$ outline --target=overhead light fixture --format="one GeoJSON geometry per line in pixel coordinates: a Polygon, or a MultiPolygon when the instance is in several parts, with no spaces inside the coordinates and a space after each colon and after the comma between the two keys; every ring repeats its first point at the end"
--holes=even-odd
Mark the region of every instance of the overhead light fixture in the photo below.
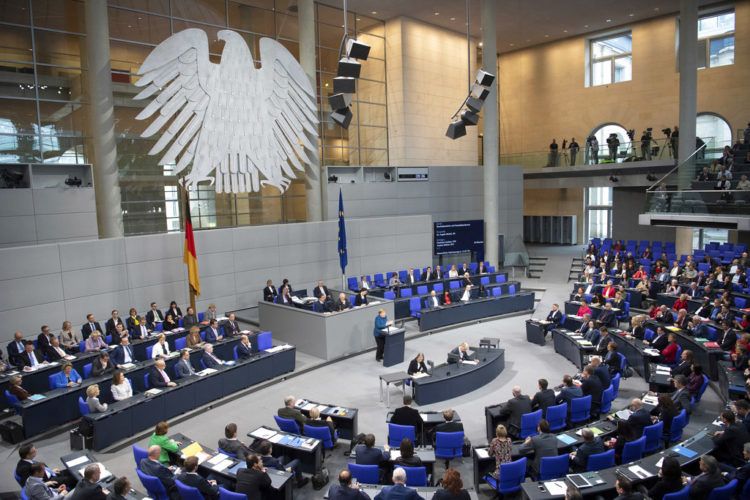
{"type": "Polygon", "coordinates": [[[490,88],[495,79],[494,75],[486,71],[480,69],[477,74],[468,94],[457,112],[453,115],[452,120],[446,132],[446,136],[454,140],[466,135],[466,126],[477,126],[479,119],[479,113],[490,93],[490,88]]]}
{"type": "Polygon", "coordinates": [[[654,173],[650,172],[649,172],[646,177],[646,180],[650,182],[654,182],[657,180],[657,176],[654,173]]]}
{"type": "Polygon", "coordinates": [[[361,60],[367,60],[369,55],[370,50],[370,46],[366,44],[355,39],[348,39],[346,43],[346,51],[349,58],[361,60]]]}
{"type": "Polygon", "coordinates": [[[436,16],[438,16],[441,14],[438,12],[434,12],[435,17],[436,16]]]}
{"type": "Polygon", "coordinates": [[[340,76],[352,78],[359,78],[361,71],[361,64],[355,59],[347,57],[343,57],[339,60],[338,65],[337,76],[340,76]]]}
{"type": "Polygon", "coordinates": [[[333,82],[333,93],[355,93],[356,85],[356,79],[349,77],[334,77],[333,82]]]}
{"type": "Polygon", "coordinates": [[[619,182],[619,178],[614,174],[611,174],[609,177],[609,181],[613,183],[615,183],[619,182]]]}
{"type": "Polygon", "coordinates": [[[483,47],[483,42],[479,42],[478,45],[479,47],[483,47]]]}
{"type": "Polygon", "coordinates": [[[351,104],[353,94],[347,93],[336,93],[338,94],[333,94],[328,97],[330,107],[334,110],[340,110],[338,109],[348,108],[351,104]]]}
{"type": "Polygon", "coordinates": [[[344,129],[348,129],[353,117],[350,107],[345,108],[332,111],[331,116],[332,120],[344,129]]]}
{"type": "Polygon", "coordinates": [[[606,19],[607,24],[608,23],[610,23],[613,21],[610,19],[606,19]]]}
{"type": "Polygon", "coordinates": [[[630,13],[629,16],[630,17],[634,17],[635,14],[634,13],[630,13]]]}
{"type": "Polygon", "coordinates": [[[371,11],[372,16],[373,15],[377,15],[378,12],[376,11],[371,11]]]}
{"type": "Polygon", "coordinates": [[[462,137],[466,135],[466,126],[464,122],[460,119],[451,122],[446,132],[446,136],[454,140],[458,138],[462,137]]]}
{"type": "Polygon", "coordinates": [[[457,19],[455,17],[451,17],[450,19],[451,21],[455,21],[457,19]]]}

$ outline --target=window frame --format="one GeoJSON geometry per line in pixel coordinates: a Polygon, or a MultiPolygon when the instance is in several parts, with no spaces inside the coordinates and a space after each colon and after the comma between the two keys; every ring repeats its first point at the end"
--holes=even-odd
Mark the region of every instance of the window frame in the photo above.
{"type": "Polygon", "coordinates": [[[588,87],[598,87],[620,83],[628,82],[633,80],[633,63],[632,65],[633,52],[632,48],[633,34],[632,29],[628,28],[627,29],[615,31],[589,38],[586,41],[586,50],[587,60],[586,69],[587,73],[586,78],[586,83],[588,87]],[[604,57],[595,57],[593,47],[595,43],[623,36],[629,36],[631,41],[631,48],[630,52],[609,55],[604,57]],[[594,83],[594,67],[596,63],[609,62],[610,66],[610,81],[607,83],[594,83]],[[630,57],[631,64],[630,79],[624,80],[615,80],[616,70],[617,67],[616,60],[630,57]]]}
{"type": "Polygon", "coordinates": [[[697,21],[699,23],[704,19],[725,15],[730,13],[734,15],[734,27],[731,32],[727,32],[715,35],[711,35],[702,37],[699,34],[697,40],[699,48],[703,42],[705,52],[703,56],[703,61],[704,65],[700,65],[701,58],[698,56],[697,67],[698,70],[715,68],[735,65],[734,59],[731,64],[723,64],[716,66],[711,66],[711,45],[712,41],[722,40],[731,37],[735,43],[735,52],[736,50],[736,10],[733,8],[710,11],[706,11],[699,13],[697,21]]]}

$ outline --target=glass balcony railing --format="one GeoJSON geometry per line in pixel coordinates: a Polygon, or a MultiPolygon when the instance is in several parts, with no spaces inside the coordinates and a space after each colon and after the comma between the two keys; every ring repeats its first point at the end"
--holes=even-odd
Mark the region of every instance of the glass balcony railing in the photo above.
{"type": "Polygon", "coordinates": [[[647,203],[646,212],[651,213],[696,214],[727,215],[739,215],[750,216],[750,190],[738,190],[659,190],[647,192],[647,203]]]}

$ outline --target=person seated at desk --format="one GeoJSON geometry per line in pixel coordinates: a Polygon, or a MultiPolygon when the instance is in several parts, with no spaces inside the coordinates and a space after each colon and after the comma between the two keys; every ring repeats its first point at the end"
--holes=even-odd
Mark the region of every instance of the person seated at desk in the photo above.
{"type": "Polygon", "coordinates": [[[183,467],[183,471],[175,478],[186,486],[197,488],[204,499],[211,500],[218,500],[219,496],[219,487],[215,480],[207,480],[197,473],[198,463],[198,457],[194,456],[190,456],[184,460],[183,467]]]}
{"type": "Polygon", "coordinates": [[[422,281],[420,274],[418,270],[416,272],[413,268],[409,268],[407,271],[406,284],[409,285],[414,285],[420,281],[422,281]]]}
{"type": "Polygon", "coordinates": [[[331,417],[329,415],[324,421],[320,416],[320,410],[316,407],[314,407],[309,410],[309,418],[305,422],[305,426],[320,427],[328,427],[330,432],[332,441],[335,445],[337,438],[335,426],[331,417]]]}
{"type": "Polygon", "coordinates": [[[279,295],[275,298],[275,303],[290,306],[294,306],[293,300],[291,294],[291,289],[285,285],[281,287],[279,295]]]}
{"type": "Polygon", "coordinates": [[[603,362],[601,357],[597,356],[592,356],[590,360],[590,364],[594,369],[594,375],[600,380],[602,387],[609,387],[611,381],[611,377],[609,369],[607,364],[603,362]]]}
{"type": "Polygon", "coordinates": [[[719,334],[717,341],[720,345],[721,349],[726,352],[733,351],[737,342],[737,335],[735,331],[731,328],[731,323],[727,320],[723,320],[721,323],[722,330],[719,334]]]}
{"type": "Polygon", "coordinates": [[[651,341],[643,340],[644,344],[648,345],[654,349],[661,351],[667,346],[669,341],[668,336],[663,326],[657,326],[656,337],[651,341]]]}
{"type": "MultiPolygon", "coordinates": [[[[37,450],[33,443],[28,443],[20,446],[18,453],[20,458],[15,469],[15,473],[20,480],[20,484],[25,484],[28,478],[31,474],[31,468],[34,464],[43,463],[36,460],[37,450]]],[[[66,470],[62,470],[55,468],[51,469],[51,475],[45,467],[45,479],[48,481],[53,481],[59,484],[64,484],[70,489],[76,485],[76,479],[66,470]]]]}
{"type": "Polygon", "coordinates": [[[172,331],[178,328],[179,328],[179,324],[174,318],[171,314],[167,314],[166,317],[163,322],[163,331],[167,332],[172,331]]]}
{"type": "Polygon", "coordinates": [[[389,286],[392,291],[397,292],[398,292],[398,290],[402,284],[399,278],[398,272],[393,270],[391,278],[389,280],[389,286]]]}
{"type": "Polygon", "coordinates": [[[46,480],[46,472],[44,463],[39,462],[31,465],[30,474],[23,487],[24,498],[28,500],[63,500],[68,493],[66,485],[63,484],[59,485],[55,482],[46,480]]]}
{"type": "MultiPolygon", "coordinates": [[[[110,339],[110,343],[113,347],[121,344],[123,337],[130,337],[130,332],[126,331],[123,325],[119,324],[115,326],[115,331],[111,335],[110,339]]],[[[140,330],[135,330],[133,333],[141,338],[140,335],[141,335],[140,330]]],[[[148,336],[148,332],[146,332],[146,337],[148,336]]]]}
{"type": "Polygon", "coordinates": [[[669,333],[667,337],[668,339],[668,344],[664,348],[660,350],[660,362],[662,363],[671,365],[677,363],[677,354],[679,347],[677,343],[677,339],[675,334],[669,333]]]}
{"type": "Polygon", "coordinates": [[[603,308],[597,320],[597,324],[600,326],[605,326],[609,327],[612,326],[616,326],[617,322],[615,311],[613,311],[611,303],[605,303],[603,308]]]}
{"type": "Polygon", "coordinates": [[[463,423],[455,421],[454,422],[455,412],[453,409],[448,408],[442,411],[442,414],[444,421],[436,426],[435,427],[432,434],[433,439],[432,440],[434,445],[437,432],[443,432],[447,433],[451,432],[463,432],[464,428],[463,423]]]}
{"type": "Polygon", "coordinates": [[[219,439],[218,444],[219,449],[235,454],[240,460],[252,453],[252,449],[237,438],[238,429],[236,423],[230,423],[225,426],[224,434],[224,438],[219,439]]]}
{"type": "Polygon", "coordinates": [[[470,272],[468,264],[465,262],[463,262],[461,267],[458,271],[458,275],[461,276],[462,276],[470,272]]]}
{"type": "Polygon", "coordinates": [[[521,387],[516,385],[512,389],[512,397],[502,407],[497,415],[498,419],[506,421],[508,433],[511,437],[517,437],[521,429],[521,418],[523,414],[532,413],[532,407],[530,398],[522,393],[521,387]]]}
{"type": "Polygon", "coordinates": [[[369,495],[362,491],[359,484],[356,480],[352,481],[351,473],[346,468],[340,471],[338,478],[338,484],[333,484],[329,489],[327,498],[330,500],[370,500],[369,495]]]}
{"type": "Polygon", "coordinates": [[[87,322],[82,325],[81,330],[82,336],[84,340],[87,340],[91,334],[95,331],[97,331],[101,334],[103,330],[100,325],[95,319],[93,314],[89,313],[86,317],[87,322]]]}
{"type": "Polygon", "coordinates": [[[572,376],[566,374],[563,378],[563,383],[560,387],[560,391],[556,398],[556,404],[567,403],[569,412],[572,403],[572,399],[584,396],[579,386],[575,385],[572,376]]]}
{"type": "Polygon", "coordinates": [[[189,330],[189,332],[186,338],[186,346],[189,348],[197,348],[201,346],[203,342],[200,335],[200,328],[197,326],[192,326],[189,330]]]}
{"type": "Polygon", "coordinates": [[[744,465],[745,461],[743,457],[743,445],[750,440],[750,434],[742,422],[737,421],[734,413],[730,410],[725,410],[721,412],[720,417],[723,429],[714,433],[713,440],[714,447],[713,456],[720,462],[735,467],[739,467],[744,465]]]}
{"type": "Polygon", "coordinates": [[[394,469],[392,476],[393,486],[384,486],[380,492],[374,497],[374,500],[421,500],[422,498],[415,490],[406,486],[406,471],[402,468],[399,467],[394,469]]]}
{"type": "Polygon", "coordinates": [[[146,314],[145,320],[146,318],[147,327],[153,329],[155,328],[157,324],[162,322],[165,320],[165,316],[162,311],[158,309],[156,302],[150,302],[150,310],[146,314]]]}
{"type": "Polygon", "coordinates": [[[106,500],[127,500],[127,496],[130,492],[132,488],[130,482],[126,476],[121,476],[115,480],[112,484],[113,490],[107,495],[106,500]]]}
{"type": "Polygon", "coordinates": [[[116,326],[119,325],[125,326],[122,320],[119,316],[119,311],[115,309],[111,311],[111,316],[105,323],[105,331],[107,335],[113,335],[115,332],[116,326]]]}
{"type": "Polygon", "coordinates": [[[64,388],[70,388],[78,386],[82,384],[82,378],[69,362],[63,364],[60,372],[51,377],[51,385],[53,389],[64,388]]]}
{"type": "Polygon", "coordinates": [[[98,384],[94,384],[86,387],[86,403],[91,413],[104,412],[107,410],[108,405],[105,403],[101,403],[99,399],[100,392],[98,384]]]}
{"type": "Polygon", "coordinates": [[[415,358],[410,361],[407,371],[408,375],[413,375],[416,373],[423,373],[427,374],[429,371],[425,363],[425,359],[424,354],[420,352],[415,358]]]}
{"type": "Polygon", "coordinates": [[[455,264],[452,264],[448,272],[448,278],[457,278],[459,277],[459,273],[457,268],[455,264]]]}
{"type": "Polygon", "coordinates": [[[553,303],[551,309],[546,318],[548,324],[544,325],[545,334],[551,330],[559,327],[562,320],[562,313],[559,308],[559,304],[553,303]]]}
{"type": "Polygon", "coordinates": [[[631,318],[631,329],[629,333],[630,336],[639,340],[643,340],[645,335],[645,328],[644,324],[648,317],[647,315],[639,314],[631,318]]]}
{"type": "Polygon", "coordinates": [[[351,308],[352,306],[347,297],[345,293],[340,292],[338,298],[334,303],[332,308],[334,312],[340,312],[351,308]]]}
{"type": "Polygon", "coordinates": [[[128,332],[132,333],[134,329],[139,329],[140,325],[144,320],[137,314],[136,308],[130,307],[129,314],[125,321],[125,326],[128,332]]]}
{"type": "Polygon", "coordinates": [[[313,290],[313,297],[318,298],[322,295],[329,297],[331,296],[330,292],[327,286],[326,287],[324,283],[322,280],[318,280],[316,287],[313,290]]]}
{"type": "Polygon", "coordinates": [[[604,326],[599,328],[599,337],[597,343],[591,342],[594,346],[596,354],[603,356],[607,354],[608,345],[611,341],[609,334],[608,328],[604,326]]]}
{"type": "Polygon", "coordinates": [[[694,313],[694,317],[704,318],[705,319],[709,319],[713,308],[709,297],[703,297],[701,304],[698,308],[694,313]]]}
{"type": "Polygon", "coordinates": [[[197,315],[192,307],[188,307],[186,313],[186,314],[183,318],[183,327],[189,330],[193,327],[200,324],[197,315]]]}
{"type": "Polygon", "coordinates": [[[591,365],[587,365],[583,370],[581,374],[581,390],[584,396],[592,396],[591,407],[591,414],[592,418],[598,418],[600,410],[602,395],[604,389],[600,379],[594,373],[594,367],[591,365]]]}
{"type": "Polygon", "coordinates": [[[312,308],[313,311],[319,313],[327,313],[331,312],[331,310],[328,301],[327,295],[323,294],[323,295],[318,296],[318,300],[313,303],[312,308]]]}
{"type": "Polygon", "coordinates": [[[618,475],[615,484],[615,489],[618,495],[614,500],[645,500],[646,497],[639,491],[635,491],[635,487],[630,479],[622,475],[618,475]]]}
{"type": "Polygon", "coordinates": [[[165,357],[170,355],[171,351],[168,342],[167,342],[165,334],[161,333],[157,338],[157,342],[153,345],[151,355],[151,359],[156,359],[160,357],[165,357]]]}
{"type": "Polygon", "coordinates": [[[586,334],[590,328],[594,328],[594,323],[592,319],[590,314],[584,314],[581,318],[581,325],[575,332],[577,333],[586,334]]]}
{"type": "Polygon", "coordinates": [[[153,367],[149,370],[148,377],[148,383],[151,388],[156,388],[175,387],[177,384],[171,380],[165,370],[166,366],[164,359],[157,359],[154,363],[153,367]]]}
{"type": "Polygon", "coordinates": [[[655,317],[654,318],[657,322],[667,324],[672,324],[674,320],[674,317],[671,312],[666,305],[661,305],[655,317]]]}
{"type": "Polygon", "coordinates": [[[372,288],[372,284],[369,280],[368,277],[363,275],[364,276],[360,276],[359,285],[360,289],[368,290],[372,288]]]}
{"type": "Polygon", "coordinates": [[[260,456],[253,454],[248,454],[245,459],[246,467],[238,469],[236,473],[236,481],[235,492],[239,494],[244,494],[249,499],[265,499],[272,490],[272,482],[268,474],[260,456]]]}
{"type": "Polygon", "coordinates": [[[101,476],[101,468],[97,463],[87,464],[84,470],[83,477],[75,486],[75,489],[65,498],[69,500],[106,500],[109,491],[103,488],[99,483],[101,476]]]}
{"type": "Polygon", "coordinates": [[[464,272],[466,273],[460,274],[460,283],[465,286],[469,286],[473,284],[471,278],[469,271],[464,272]]]}
{"type": "Polygon", "coordinates": [[[218,321],[214,318],[208,321],[208,327],[205,331],[205,338],[206,342],[211,344],[215,343],[224,339],[224,337],[219,330],[218,321]]]}
{"type": "Polygon", "coordinates": [[[292,472],[295,478],[295,487],[300,488],[309,482],[309,478],[303,477],[300,468],[300,463],[299,459],[289,460],[286,456],[276,457],[272,456],[272,445],[268,440],[264,440],[260,443],[258,448],[264,467],[278,470],[292,472]]]}
{"type": "Polygon", "coordinates": [[[237,352],[238,358],[243,360],[252,357],[252,346],[247,335],[242,334],[240,338],[240,342],[237,346],[237,352]]]}
{"type": "Polygon", "coordinates": [[[111,358],[116,367],[120,368],[125,365],[137,362],[134,356],[132,348],[130,344],[128,336],[122,338],[121,343],[112,352],[111,358]]]}
{"type": "Polygon", "coordinates": [[[632,278],[636,280],[643,280],[644,278],[648,278],[648,274],[645,270],[644,266],[640,265],[637,270],[633,273],[632,278]]]}
{"type": "Polygon", "coordinates": [[[502,424],[496,425],[495,436],[488,445],[487,451],[489,456],[495,458],[496,466],[495,470],[491,474],[497,479],[499,479],[499,473],[501,464],[510,462],[512,458],[512,441],[508,434],[506,427],[502,424]]]}
{"type": "Polygon", "coordinates": [[[428,309],[432,309],[437,308],[441,306],[441,302],[435,290],[431,290],[429,297],[426,300],[426,304],[428,309]]]}
{"type": "Polygon", "coordinates": [[[227,363],[213,354],[213,344],[207,343],[203,346],[204,351],[201,359],[205,367],[208,368],[215,369],[227,363]]]}
{"type": "Polygon", "coordinates": [[[23,350],[20,351],[20,354],[13,357],[16,366],[24,371],[31,371],[49,363],[42,357],[44,356],[36,350],[32,341],[24,341],[23,350]]]}
{"type": "Polygon", "coordinates": [[[466,342],[462,342],[460,345],[450,351],[448,355],[448,363],[458,363],[464,361],[469,361],[473,359],[473,355],[469,354],[469,344],[466,342]]]}
{"type": "Polygon", "coordinates": [[[531,401],[532,410],[535,411],[541,409],[544,415],[548,407],[555,405],[556,396],[553,390],[548,388],[548,381],[541,377],[538,381],[538,392],[533,397],[531,401]]]}
{"type": "Polygon", "coordinates": [[[486,267],[484,266],[484,262],[480,261],[478,264],[476,272],[477,275],[486,274],[488,273],[488,271],[486,267]]]}
{"type": "Polygon", "coordinates": [[[239,324],[236,319],[236,315],[234,313],[230,313],[227,318],[228,318],[224,325],[225,337],[233,337],[239,335],[241,331],[239,324]]]}
{"type": "Polygon", "coordinates": [[[686,330],[690,329],[690,323],[691,319],[688,315],[687,309],[683,308],[678,311],[677,316],[674,322],[674,326],[681,329],[686,330]]]}
{"type": "Polygon", "coordinates": [[[274,302],[278,296],[278,292],[271,279],[266,281],[266,286],[263,290],[263,300],[267,302],[274,302]]]}
{"type": "Polygon", "coordinates": [[[743,444],[743,456],[744,462],[742,466],[737,468],[735,472],[735,477],[738,481],[738,485],[737,490],[738,492],[742,491],[745,485],[750,478],[750,442],[743,444]]]}
{"type": "Polygon", "coordinates": [[[403,399],[403,406],[396,409],[390,419],[390,423],[394,424],[414,427],[418,442],[420,441],[419,437],[422,433],[423,421],[418,410],[411,407],[413,400],[412,396],[408,394],[404,394],[403,399]]]}
{"type": "Polygon", "coordinates": [[[30,395],[22,386],[22,377],[19,375],[15,375],[10,378],[9,383],[9,388],[8,390],[10,393],[21,401],[28,399],[30,395]]]}
{"type": "Polygon", "coordinates": [[[429,278],[430,281],[434,281],[441,280],[444,278],[444,274],[442,270],[440,265],[436,265],[429,278]]]}
{"type": "Polygon", "coordinates": [[[591,306],[597,306],[601,308],[607,303],[607,299],[605,299],[601,292],[599,292],[595,294],[591,301],[591,306]]]}
{"type": "Polygon", "coordinates": [[[681,309],[687,309],[688,305],[688,295],[683,293],[674,301],[672,308],[673,311],[678,311],[681,309]]]}
{"type": "Polygon", "coordinates": [[[126,378],[121,370],[117,370],[113,372],[111,387],[111,391],[114,401],[121,401],[129,398],[133,396],[133,390],[130,381],[126,378]]]}
{"type": "Polygon", "coordinates": [[[169,307],[165,313],[166,314],[172,314],[173,318],[177,320],[183,317],[183,312],[182,314],[181,308],[179,308],[176,302],[177,301],[171,301],[169,307]]]}
{"type": "Polygon", "coordinates": [[[379,482],[382,482],[385,466],[388,462],[390,458],[387,444],[383,450],[375,447],[375,436],[371,433],[366,435],[361,443],[355,446],[354,451],[356,456],[355,463],[358,465],[377,465],[379,468],[379,482]]]}
{"type": "Polygon", "coordinates": [[[82,340],[78,333],[73,330],[71,322],[66,320],[62,325],[61,331],[58,337],[64,349],[69,352],[77,352],[79,348],[79,345],[82,340]]]}
{"type": "MultiPolygon", "coordinates": [[[[607,347],[607,353],[603,359],[603,363],[608,371],[610,378],[621,372],[621,359],[618,353],[618,345],[614,342],[610,342],[607,347]]],[[[609,384],[607,384],[603,387],[609,387],[609,384]]]]}
{"type": "MultiPolygon", "coordinates": [[[[676,408],[675,417],[681,409],[685,409],[688,416],[692,410],[690,402],[691,402],[691,397],[687,387],[688,379],[680,374],[672,378],[672,383],[675,389],[672,393],[664,394],[672,400],[676,408]]],[[[659,409],[659,406],[652,411],[652,414],[659,409]]],[[[665,422],[665,429],[667,426],[665,422]]]]}
{"type": "Polygon", "coordinates": [[[212,303],[208,305],[206,312],[205,310],[203,321],[201,321],[201,324],[205,325],[209,324],[211,320],[215,320],[219,318],[218,317],[217,309],[215,304],[212,303]]]}
{"type": "Polygon", "coordinates": [[[421,458],[415,454],[413,442],[407,436],[401,440],[399,448],[400,454],[393,462],[394,466],[407,467],[419,467],[423,465],[421,458]]]}
{"type": "Polygon", "coordinates": [[[590,318],[592,314],[592,311],[589,306],[588,300],[584,299],[583,299],[575,315],[581,317],[588,314],[590,318]]]}
{"type": "Polygon", "coordinates": [[[284,398],[284,407],[277,409],[277,415],[282,418],[291,419],[297,422],[301,434],[307,420],[303,413],[295,407],[296,398],[292,395],[290,395],[284,398]]]}
{"type": "Polygon", "coordinates": [[[709,455],[704,455],[700,458],[699,467],[701,473],[693,478],[690,483],[689,492],[689,500],[701,500],[709,497],[709,496],[714,489],[724,486],[725,480],[721,472],[717,459],[709,455]]]}
{"type": "Polygon", "coordinates": [[[359,289],[359,291],[355,297],[355,306],[359,306],[366,305],[368,304],[368,300],[367,295],[368,295],[368,291],[365,287],[359,289]]]}
{"type": "Polygon", "coordinates": [[[94,352],[109,348],[108,346],[101,337],[101,332],[95,331],[89,335],[85,342],[85,352],[94,352]]]}
{"type": "Polygon", "coordinates": [[[615,436],[605,442],[605,446],[610,449],[615,449],[615,455],[616,463],[621,463],[622,452],[626,443],[631,442],[639,438],[641,434],[636,434],[636,431],[632,425],[626,420],[621,419],[617,421],[615,436]]]}
{"type": "Polygon", "coordinates": [[[114,371],[115,369],[114,363],[111,360],[108,351],[101,351],[97,357],[92,363],[92,376],[97,377],[114,371]]]}
{"type": "Polygon", "coordinates": [[[557,439],[556,435],[551,433],[548,421],[542,418],[537,425],[537,435],[527,437],[524,442],[520,450],[523,452],[529,452],[533,451],[534,457],[532,462],[529,467],[531,477],[537,477],[539,473],[542,458],[547,457],[557,456],[558,452],[557,439]]]}
{"type": "Polygon", "coordinates": [[[672,279],[669,284],[664,291],[665,294],[670,295],[679,295],[681,291],[681,288],[679,284],[677,279],[672,279]]]}
{"type": "Polygon", "coordinates": [[[583,428],[581,431],[581,435],[583,439],[583,443],[577,448],[577,450],[570,453],[571,469],[577,471],[585,471],[587,468],[588,459],[590,455],[601,453],[606,451],[604,444],[599,437],[594,436],[593,431],[589,428],[583,428]]]}
{"type": "Polygon", "coordinates": [[[577,289],[572,296],[572,300],[575,301],[581,301],[584,297],[585,293],[583,287],[578,287],[577,289]]]}
{"type": "Polygon", "coordinates": [[[163,464],[167,464],[171,463],[169,453],[179,454],[179,448],[182,443],[169,438],[167,435],[169,431],[169,425],[167,421],[161,421],[156,424],[154,432],[150,437],[148,443],[149,452],[154,446],[158,446],[160,450],[156,460],[163,464]]]}
{"type": "Polygon", "coordinates": [[[182,349],[180,352],[180,358],[175,365],[175,373],[178,378],[185,378],[197,374],[190,360],[190,351],[187,349],[182,349]]]}
{"type": "Polygon", "coordinates": [[[54,335],[50,333],[49,326],[45,325],[41,325],[41,331],[37,337],[37,341],[36,346],[41,352],[45,353],[50,344],[51,338],[54,338],[54,335]]]}
{"type": "Polygon", "coordinates": [[[658,474],[658,481],[648,491],[648,496],[653,500],[662,500],[666,494],[677,492],[684,488],[685,482],[679,461],[675,458],[671,456],[665,456],[658,474]]]}
{"type": "Polygon", "coordinates": [[[686,349],[681,352],[680,364],[670,370],[673,377],[679,374],[684,376],[689,377],[692,371],[692,367],[694,360],[694,353],[690,350],[686,349]]]}
{"type": "Polygon", "coordinates": [[[50,340],[49,344],[45,350],[45,357],[50,361],[59,361],[66,358],[68,354],[60,345],[58,338],[53,336],[50,340]]]}
{"type": "Polygon", "coordinates": [[[616,290],[613,284],[613,280],[608,280],[601,293],[604,298],[614,298],[615,296],[616,290]]]}
{"type": "Polygon", "coordinates": [[[175,483],[173,470],[164,463],[160,458],[164,452],[159,445],[149,445],[147,457],[143,458],[138,465],[141,472],[159,479],[167,492],[168,495],[171,500],[179,500],[181,497],[175,483]]]}
{"type": "MultiPolygon", "coordinates": [[[[120,339],[125,335],[129,335],[135,339],[146,339],[151,335],[153,330],[148,329],[146,322],[139,316],[135,316],[138,323],[132,329],[128,329],[127,333],[122,332],[118,334],[120,339]]],[[[163,328],[169,326],[167,323],[163,323],[163,328]]],[[[113,343],[117,343],[113,338],[113,343]]]]}

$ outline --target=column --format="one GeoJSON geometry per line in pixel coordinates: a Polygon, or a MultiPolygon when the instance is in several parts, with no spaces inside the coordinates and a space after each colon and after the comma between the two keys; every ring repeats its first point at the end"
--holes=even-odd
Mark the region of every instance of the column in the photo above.
{"type": "Polygon", "coordinates": [[[89,129],[92,136],[93,151],[90,157],[92,162],[96,202],[98,228],[100,238],[122,237],[124,233],[123,228],[120,191],[118,175],[117,152],[114,129],[114,110],[111,74],[107,0],[85,0],[86,57],[89,73],[86,84],[89,101],[89,129]]]}
{"type": "Polygon", "coordinates": [[[485,245],[485,260],[497,265],[498,251],[498,226],[499,210],[498,206],[499,190],[498,180],[499,174],[499,144],[497,56],[496,43],[496,0],[482,0],[481,7],[481,22],[483,30],[483,69],[496,76],[482,110],[484,135],[483,146],[483,178],[485,245]]]}
{"type": "MultiPolygon", "coordinates": [[[[298,9],[300,64],[310,80],[317,97],[316,58],[315,16],[313,0],[299,0],[298,9]]],[[[320,163],[318,146],[319,140],[317,136],[307,135],[311,143],[316,146],[315,150],[307,152],[311,160],[311,165],[306,167],[305,185],[306,189],[307,221],[318,221],[325,220],[324,214],[327,201],[326,196],[326,179],[321,179],[322,171],[320,163]]]]}
{"type": "MultiPolygon", "coordinates": [[[[679,130],[678,161],[681,162],[688,158],[695,150],[696,144],[697,90],[697,39],[698,5],[697,0],[680,0],[679,44],[678,55],[680,85],[679,98],[679,130]]],[[[676,250],[678,255],[692,253],[692,228],[677,227],[676,232],[676,250]]],[[[691,181],[695,175],[695,163],[692,159],[681,166],[677,174],[678,185],[679,189],[688,189],[691,181]]]]}

